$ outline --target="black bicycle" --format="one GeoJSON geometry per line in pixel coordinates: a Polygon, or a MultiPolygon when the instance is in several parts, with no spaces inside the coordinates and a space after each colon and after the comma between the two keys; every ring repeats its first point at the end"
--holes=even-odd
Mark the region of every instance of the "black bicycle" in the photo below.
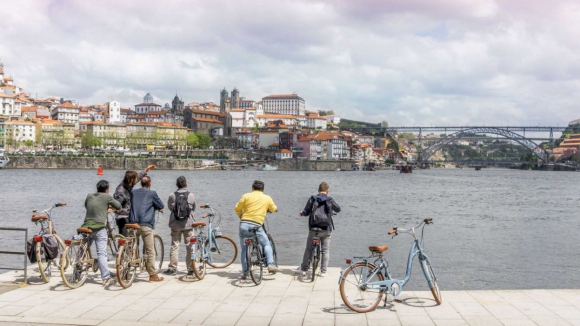
{"type": "Polygon", "coordinates": [[[310,260],[308,264],[311,268],[311,282],[314,282],[318,266],[321,259],[321,240],[318,233],[324,231],[319,228],[311,228],[310,231],[316,232],[312,240],[312,247],[310,256],[310,260]]]}
{"type": "MultiPolygon", "coordinates": [[[[262,247],[259,243],[257,239],[256,233],[257,229],[253,231],[253,237],[244,239],[246,246],[247,244],[245,255],[246,253],[246,258],[247,268],[249,272],[251,278],[253,282],[257,285],[261,283],[263,276],[263,270],[265,266],[267,269],[268,263],[265,254],[262,247]]],[[[277,254],[275,244],[272,237],[268,232],[267,222],[262,226],[262,227],[266,233],[269,241],[272,248],[273,253],[274,263],[277,267],[277,254]]]]}

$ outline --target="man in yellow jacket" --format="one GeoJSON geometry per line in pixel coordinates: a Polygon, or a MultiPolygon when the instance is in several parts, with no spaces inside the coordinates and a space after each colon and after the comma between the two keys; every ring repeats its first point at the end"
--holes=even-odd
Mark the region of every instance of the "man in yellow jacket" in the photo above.
{"type": "Polygon", "coordinates": [[[244,194],[234,208],[241,220],[239,228],[239,233],[241,249],[241,260],[243,272],[242,279],[247,279],[249,274],[246,258],[246,245],[244,240],[253,237],[254,231],[258,241],[263,248],[268,264],[268,272],[275,273],[279,270],[274,261],[272,248],[263,227],[264,221],[268,212],[277,212],[277,207],[270,196],[264,194],[264,182],[256,180],[252,186],[252,192],[244,194]]]}

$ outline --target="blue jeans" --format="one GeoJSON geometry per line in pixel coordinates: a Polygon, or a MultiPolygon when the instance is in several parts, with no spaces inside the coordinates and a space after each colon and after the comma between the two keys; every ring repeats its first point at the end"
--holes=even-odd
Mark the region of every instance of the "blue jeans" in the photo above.
{"type": "Polygon", "coordinates": [[[97,231],[93,231],[90,235],[91,240],[95,243],[96,248],[97,252],[97,259],[99,268],[101,275],[102,280],[110,279],[110,272],[108,268],[107,253],[108,236],[106,228],[103,228],[97,231]]]}
{"type": "Polygon", "coordinates": [[[246,250],[247,246],[244,240],[248,238],[252,238],[254,234],[253,231],[256,230],[256,236],[259,243],[262,247],[267,260],[267,264],[274,264],[273,251],[269,241],[267,235],[262,227],[252,223],[241,222],[239,228],[239,233],[241,249],[241,262],[244,275],[249,273],[247,267],[246,250]]]}

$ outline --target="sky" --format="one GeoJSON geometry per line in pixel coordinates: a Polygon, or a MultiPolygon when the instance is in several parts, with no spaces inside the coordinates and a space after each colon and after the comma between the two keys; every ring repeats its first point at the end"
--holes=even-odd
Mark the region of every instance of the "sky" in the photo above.
{"type": "Polygon", "coordinates": [[[99,104],[118,99],[124,107],[134,107],[148,91],[160,105],[170,102],[176,93],[186,102],[219,102],[219,90],[238,88],[243,97],[257,101],[266,95],[296,93],[305,99],[307,110],[332,110],[341,117],[371,122],[387,121],[392,126],[515,125],[564,125],[580,116],[580,2],[571,0],[465,0],[345,0],[323,1],[310,0],[156,1],[109,1],[18,0],[2,5],[0,24],[0,56],[6,74],[33,96],[53,96],[73,99],[84,105],[99,104]]]}

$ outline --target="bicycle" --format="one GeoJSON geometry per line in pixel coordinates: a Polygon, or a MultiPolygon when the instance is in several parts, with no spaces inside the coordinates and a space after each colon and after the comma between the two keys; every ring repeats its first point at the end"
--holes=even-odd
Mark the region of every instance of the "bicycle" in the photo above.
{"type": "Polygon", "coordinates": [[[60,273],[64,284],[71,289],[75,289],[83,285],[87,278],[89,269],[96,273],[99,268],[97,259],[93,258],[90,248],[92,241],[90,235],[93,231],[88,228],[78,228],[77,230],[78,236],[74,236],[73,239],[69,239],[65,240],[67,247],[61,257],[60,268],[60,273]]]}
{"type": "Polygon", "coordinates": [[[318,228],[312,228],[309,230],[315,232],[315,234],[313,238],[312,239],[312,247],[310,256],[310,260],[307,265],[311,265],[311,282],[314,282],[316,274],[315,273],[319,263],[321,259],[321,249],[320,238],[318,234],[323,231],[322,229],[318,228]]]}
{"type": "MultiPolygon", "coordinates": [[[[384,258],[382,253],[389,248],[386,246],[368,246],[372,254],[370,257],[353,257],[359,261],[354,262],[350,259],[345,260],[348,266],[343,270],[339,279],[340,293],[343,301],[351,310],[361,313],[368,312],[376,308],[380,302],[384,293],[389,293],[394,297],[400,294],[404,286],[409,280],[412,268],[412,263],[416,255],[418,257],[429,287],[438,306],[442,303],[441,295],[436,276],[432,269],[430,260],[424,253],[421,244],[423,241],[423,234],[425,225],[432,224],[432,218],[426,218],[416,227],[407,230],[395,227],[387,233],[394,236],[400,233],[408,233],[412,235],[414,240],[409,253],[406,274],[404,279],[393,279],[388,269],[388,263],[384,258]],[[422,226],[420,242],[416,235],[415,230],[422,226]],[[372,263],[368,261],[375,259],[372,263]]],[[[387,296],[385,296],[385,307],[387,303],[387,296]]]]}
{"type": "Polygon", "coordinates": [[[192,246],[191,259],[192,269],[196,277],[200,280],[204,278],[206,271],[206,264],[214,268],[224,268],[232,264],[237,257],[238,249],[236,244],[230,237],[223,235],[219,231],[219,225],[221,221],[221,215],[208,204],[200,205],[201,208],[206,208],[211,210],[211,212],[203,215],[202,218],[208,218],[208,223],[202,221],[193,223],[192,226],[195,230],[196,235],[190,237],[190,245],[192,246]],[[203,232],[203,228],[208,225],[208,231],[207,235],[203,232]]]}
{"type": "MultiPolygon", "coordinates": [[[[142,272],[146,264],[145,259],[139,255],[139,239],[136,234],[140,227],[138,223],[132,224],[125,224],[128,233],[127,237],[118,240],[119,247],[116,259],[117,278],[120,285],[125,289],[131,286],[136,277],[138,266],[142,272]]],[[[163,263],[164,249],[163,242],[159,234],[154,234],[155,260],[159,259],[159,264],[155,272],[156,274],[160,272],[163,263]]],[[[143,253],[145,253],[145,249],[143,245],[143,253]]]]}
{"type": "MultiPolygon", "coordinates": [[[[263,268],[269,266],[263,249],[259,243],[257,239],[256,233],[257,229],[253,231],[254,235],[250,238],[246,238],[244,241],[246,245],[246,253],[245,251],[246,259],[247,269],[253,282],[257,285],[261,283],[263,276],[263,268]]],[[[268,232],[267,219],[262,227],[266,233],[269,241],[272,248],[274,263],[277,267],[277,254],[272,236],[268,232]]]]}
{"type": "Polygon", "coordinates": [[[57,241],[60,253],[66,248],[66,244],[57,234],[52,221],[51,216],[52,208],[66,206],[65,202],[55,204],[51,207],[43,211],[44,215],[37,215],[37,211],[33,210],[31,221],[36,225],[40,222],[41,229],[37,235],[33,237],[33,244],[35,247],[35,253],[37,262],[39,266],[41,279],[46,283],[50,282],[52,274],[52,264],[57,265],[56,262],[48,257],[42,241],[43,235],[49,234],[54,236],[57,241]]]}
{"type": "Polygon", "coordinates": [[[222,219],[221,214],[208,204],[207,203],[203,205],[200,205],[200,208],[208,209],[212,212],[203,215],[202,218],[208,218],[208,238],[204,245],[208,254],[207,259],[207,263],[210,267],[217,268],[224,268],[229,266],[236,260],[238,252],[238,248],[236,243],[230,236],[224,235],[218,230],[222,219]]]}
{"type": "Polygon", "coordinates": [[[118,233],[114,233],[114,228],[112,222],[117,218],[113,215],[117,214],[110,212],[108,216],[106,225],[108,238],[107,249],[107,261],[111,261],[116,259],[116,257],[118,250],[118,240],[124,238],[123,234],[118,233]]]}

